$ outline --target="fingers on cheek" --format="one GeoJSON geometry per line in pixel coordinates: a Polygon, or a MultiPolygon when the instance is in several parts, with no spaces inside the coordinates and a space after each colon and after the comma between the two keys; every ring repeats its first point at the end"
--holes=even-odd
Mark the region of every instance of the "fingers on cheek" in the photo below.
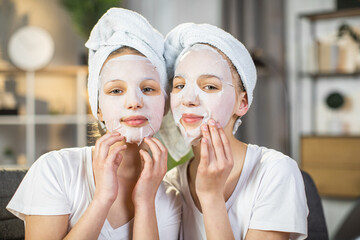
{"type": "Polygon", "coordinates": [[[200,151],[201,156],[201,160],[200,165],[207,165],[209,160],[208,157],[209,159],[208,144],[208,139],[206,138],[202,138],[201,143],[202,144],[201,147],[201,153],[200,151]]]}
{"type": "Polygon", "coordinates": [[[118,154],[115,159],[115,165],[119,166],[122,160],[122,155],[120,154],[118,154]]]}
{"type": "Polygon", "coordinates": [[[152,166],[152,159],[149,153],[146,151],[142,149],[141,148],[140,153],[142,158],[144,162],[144,166],[148,167],[152,166]]]}
{"type": "Polygon", "coordinates": [[[117,164],[120,164],[121,160],[122,162],[123,156],[120,152],[125,150],[127,146],[126,145],[119,147],[119,148],[116,155],[116,159],[115,159],[117,164]]]}
{"type": "Polygon", "coordinates": [[[167,150],[165,146],[157,139],[156,138],[152,138],[152,140],[156,143],[158,147],[162,152],[166,152],[167,155],[167,150]]]}
{"type": "Polygon", "coordinates": [[[149,138],[145,138],[144,141],[146,142],[150,149],[152,153],[153,158],[155,159],[153,160],[158,160],[160,158],[161,154],[161,153],[157,145],[153,140],[149,138]]]}
{"type": "Polygon", "coordinates": [[[143,169],[141,175],[142,179],[147,180],[147,181],[151,180],[151,174],[153,170],[153,167],[151,162],[151,158],[149,154],[144,150],[140,150],[140,153],[144,162],[143,169]]]}
{"type": "Polygon", "coordinates": [[[201,126],[201,129],[203,136],[204,137],[208,139],[210,139],[210,134],[208,125],[204,124],[201,126]]]}

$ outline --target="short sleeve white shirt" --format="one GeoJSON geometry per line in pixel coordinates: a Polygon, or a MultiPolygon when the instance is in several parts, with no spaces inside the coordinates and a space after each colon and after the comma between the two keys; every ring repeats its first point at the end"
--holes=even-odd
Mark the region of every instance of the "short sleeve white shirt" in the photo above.
{"type": "MultiPolygon", "coordinates": [[[[287,156],[274,150],[249,144],[248,146],[242,173],[232,194],[226,202],[226,206],[230,222],[235,239],[245,239],[248,229],[252,229],[287,232],[290,232],[290,239],[304,239],[307,235],[307,219],[308,211],[304,185],[301,173],[295,161],[287,156]]],[[[165,178],[181,192],[183,203],[183,210],[181,239],[206,239],[205,228],[202,214],[195,205],[190,192],[187,177],[187,170],[189,162],[175,168],[168,172],[165,178]]]]}
{"type": "MultiPolygon", "coordinates": [[[[25,215],[64,215],[69,214],[69,231],[78,221],[89,205],[93,198],[95,187],[92,165],[92,151],[91,147],[86,147],[82,148],[75,148],[63,149],[59,151],[54,151],[41,156],[31,167],[21,183],[13,197],[7,206],[8,210],[21,219],[25,221],[25,215]]],[[[164,180],[158,189],[155,201],[156,213],[159,231],[160,239],[178,239],[181,217],[181,200],[178,191],[164,180]]],[[[133,219],[114,230],[106,219],[98,239],[132,239],[133,219]]]]}

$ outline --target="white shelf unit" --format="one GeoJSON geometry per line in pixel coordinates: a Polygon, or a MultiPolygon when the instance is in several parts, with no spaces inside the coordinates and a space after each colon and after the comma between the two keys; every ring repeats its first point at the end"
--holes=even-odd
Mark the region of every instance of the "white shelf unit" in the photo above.
{"type": "MultiPolygon", "coordinates": [[[[54,125],[58,124],[65,125],[76,125],[76,146],[86,146],[87,142],[87,124],[93,121],[93,118],[87,114],[87,95],[86,97],[87,66],[61,66],[57,67],[51,67],[35,72],[26,72],[12,68],[0,68],[0,75],[13,75],[15,76],[20,74],[25,75],[26,92],[25,101],[25,115],[0,115],[0,127],[15,126],[25,126],[25,150],[26,162],[25,166],[11,165],[0,165],[0,168],[11,167],[30,167],[34,162],[38,156],[36,156],[36,146],[37,142],[36,127],[42,125],[54,125]],[[75,114],[67,115],[55,114],[57,115],[47,114],[36,114],[35,109],[35,86],[36,76],[46,73],[47,74],[60,76],[64,74],[71,75],[76,82],[76,106],[76,110],[75,114]]],[[[21,138],[21,136],[12,136],[17,137],[21,138]]]]}
{"type": "MultiPolygon", "coordinates": [[[[336,31],[341,24],[346,23],[356,27],[360,21],[360,9],[348,9],[328,12],[323,12],[299,15],[296,28],[297,32],[297,36],[296,40],[298,45],[297,52],[298,80],[298,98],[299,108],[302,116],[310,116],[310,127],[306,132],[302,130],[299,135],[301,139],[300,145],[301,151],[301,168],[311,175],[316,185],[321,196],[330,197],[355,198],[360,196],[360,155],[359,146],[360,138],[357,128],[353,127],[353,132],[332,133],[330,130],[327,134],[319,131],[319,127],[323,127],[319,120],[320,114],[324,115],[324,111],[319,111],[321,108],[320,101],[325,101],[319,96],[324,95],[324,90],[332,89],[331,91],[338,90],[342,93],[346,87],[347,98],[353,100],[349,96],[353,97],[351,86],[358,86],[360,72],[358,68],[351,71],[347,71],[335,69],[325,71],[318,68],[318,67],[313,70],[306,69],[304,64],[307,60],[306,56],[309,52],[305,50],[306,43],[313,43],[317,41],[322,34],[328,35],[336,31]],[[302,94],[306,92],[305,85],[310,93],[310,100],[305,98],[302,94]],[[351,81],[352,85],[347,84],[351,81]]],[[[354,114],[351,116],[357,116],[359,108],[353,107],[357,104],[352,103],[354,114]]],[[[317,61],[320,55],[317,48],[315,54],[317,61]]],[[[349,114],[349,109],[341,114],[349,114]]]]}
{"type": "MultiPolygon", "coordinates": [[[[326,90],[331,88],[335,90],[342,89],[340,85],[352,86],[358,82],[360,78],[360,70],[358,66],[353,70],[345,69],[338,69],[332,65],[331,69],[320,69],[319,46],[314,43],[319,42],[323,37],[328,37],[338,32],[341,25],[346,24],[352,26],[356,30],[360,21],[360,8],[357,9],[347,9],[334,11],[305,14],[300,14],[297,19],[295,29],[296,29],[297,57],[296,63],[297,67],[297,106],[299,109],[299,116],[302,126],[300,126],[299,135],[329,135],[324,129],[324,120],[321,122],[320,112],[324,113],[324,107],[321,106],[321,101],[325,101],[320,97],[326,94],[326,90]],[[310,44],[313,47],[309,48],[310,44]]],[[[355,133],[349,133],[343,134],[337,133],[333,135],[359,135],[359,127],[353,127],[355,133]]],[[[350,125],[356,125],[355,121],[351,121],[350,125]]],[[[328,59],[331,59],[331,54],[329,53],[328,59]]],[[[327,117],[331,114],[327,111],[327,117]]]]}

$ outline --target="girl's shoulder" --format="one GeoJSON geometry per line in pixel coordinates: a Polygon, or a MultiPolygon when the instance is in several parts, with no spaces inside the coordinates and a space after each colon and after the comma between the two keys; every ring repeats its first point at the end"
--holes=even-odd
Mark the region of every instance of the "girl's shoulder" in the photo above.
{"type": "Polygon", "coordinates": [[[265,147],[251,144],[248,144],[247,155],[246,153],[246,158],[256,164],[263,166],[271,166],[273,165],[290,163],[291,164],[295,163],[296,165],[296,161],[290,157],[279,151],[265,147]]]}
{"type": "Polygon", "coordinates": [[[88,174],[86,174],[87,168],[84,160],[90,156],[91,158],[91,148],[71,148],[48,152],[35,161],[28,171],[17,190],[7,208],[17,216],[24,220],[25,215],[62,215],[71,213],[74,209],[74,205],[75,199],[79,199],[78,195],[90,189],[86,184],[88,174]]]}
{"type": "Polygon", "coordinates": [[[26,175],[26,179],[39,179],[39,182],[46,181],[56,182],[63,183],[67,182],[71,185],[71,181],[75,179],[80,180],[87,180],[82,178],[84,177],[79,178],[80,175],[85,177],[92,173],[91,166],[91,147],[83,147],[81,148],[66,148],[59,150],[55,150],[44,154],[37,159],[32,165],[28,171],[26,175]]]}
{"type": "Polygon", "coordinates": [[[83,147],[81,148],[63,148],[65,149],[51,151],[40,156],[34,163],[30,169],[34,168],[35,169],[42,169],[65,170],[77,168],[83,165],[86,165],[87,160],[91,157],[91,147],[83,147]]]}
{"type": "Polygon", "coordinates": [[[261,175],[265,176],[274,175],[282,176],[295,174],[297,175],[301,172],[296,161],[283,153],[276,150],[264,147],[249,144],[247,152],[246,161],[248,161],[249,169],[256,170],[257,175],[261,175]]]}

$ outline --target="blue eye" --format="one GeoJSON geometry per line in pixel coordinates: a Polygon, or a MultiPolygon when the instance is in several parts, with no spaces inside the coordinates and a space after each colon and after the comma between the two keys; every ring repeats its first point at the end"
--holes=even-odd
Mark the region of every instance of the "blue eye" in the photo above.
{"type": "Polygon", "coordinates": [[[143,93],[148,92],[152,92],[156,90],[150,87],[146,87],[144,88],[143,88],[142,92],[145,92],[143,93]]]}
{"type": "Polygon", "coordinates": [[[186,86],[183,84],[179,84],[175,86],[173,87],[180,90],[184,88],[186,86]]]}
{"type": "Polygon", "coordinates": [[[123,91],[119,89],[114,89],[109,92],[112,94],[113,94],[117,95],[123,93],[123,91]]]}
{"type": "Polygon", "coordinates": [[[205,88],[203,89],[208,90],[218,90],[218,88],[212,85],[207,85],[203,87],[205,88]]]}

